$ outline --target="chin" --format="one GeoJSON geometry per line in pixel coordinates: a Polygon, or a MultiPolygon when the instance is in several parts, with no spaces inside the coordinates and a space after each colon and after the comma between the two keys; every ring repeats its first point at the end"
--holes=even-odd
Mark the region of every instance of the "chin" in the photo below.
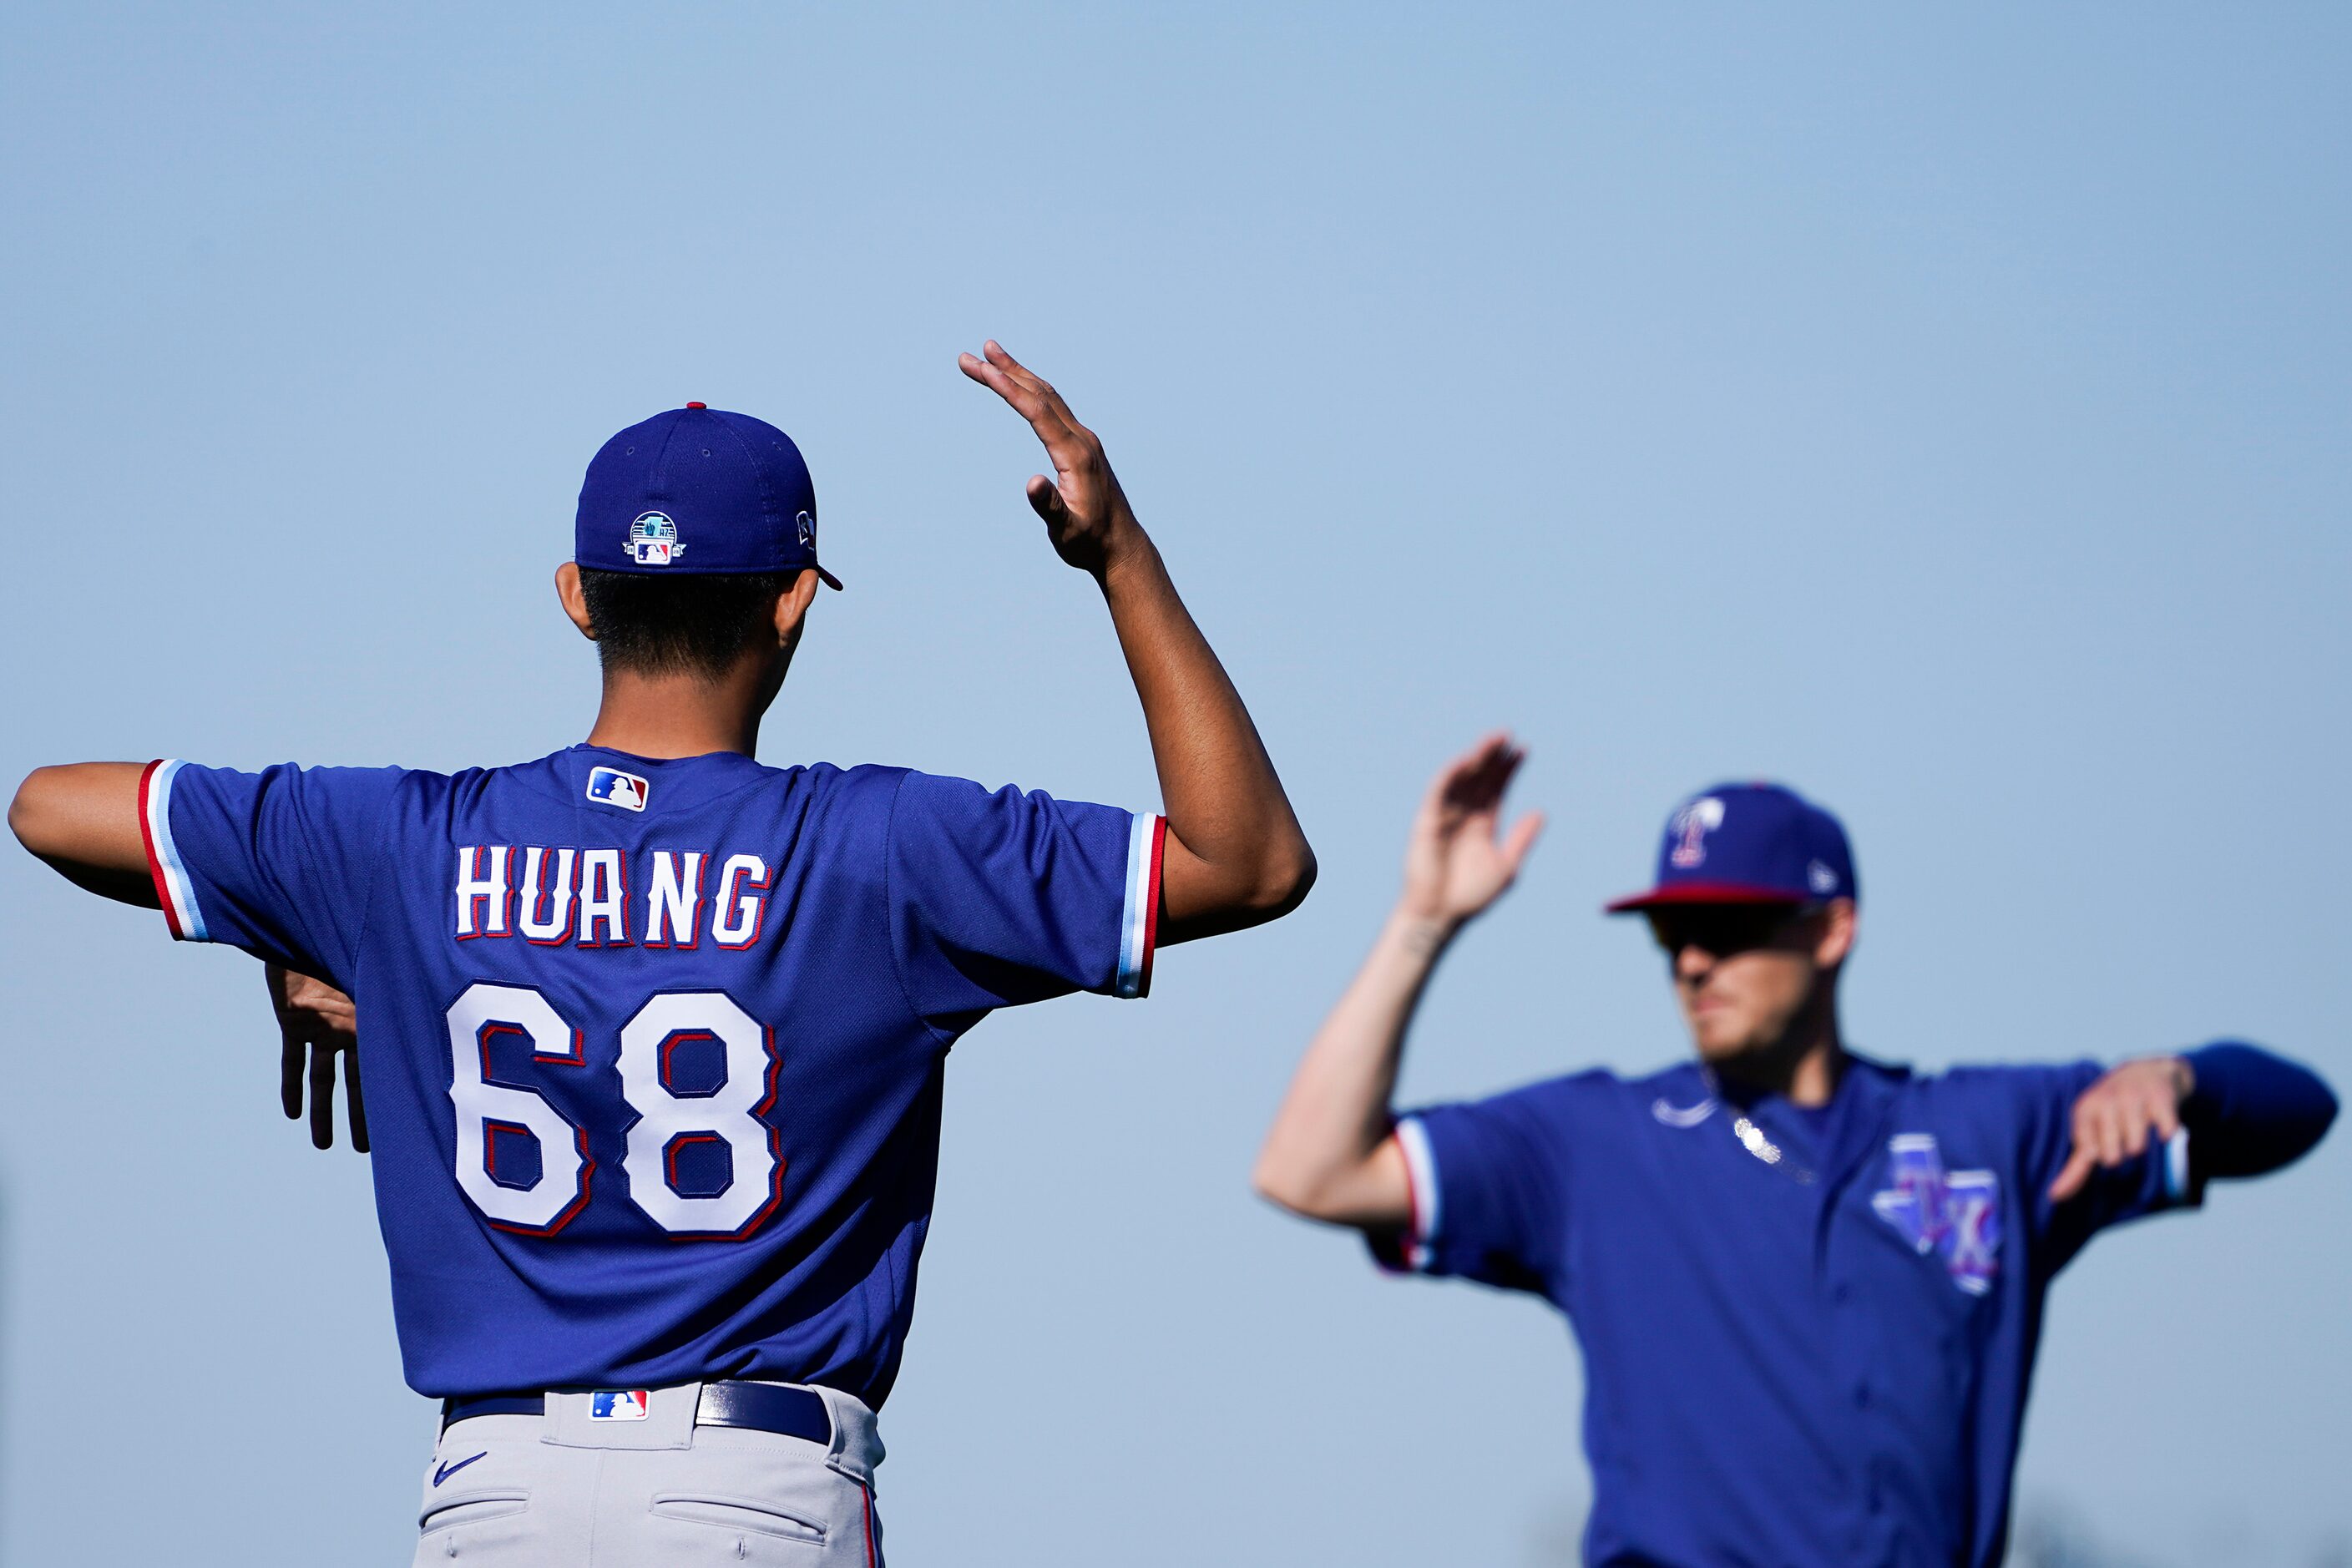
{"type": "Polygon", "coordinates": [[[1696,1047],[1701,1058],[1708,1062],[1717,1062],[1737,1058],[1755,1048],[1757,1043],[1751,1031],[1728,1019],[1700,1022],[1694,1026],[1692,1032],[1696,1047]]]}

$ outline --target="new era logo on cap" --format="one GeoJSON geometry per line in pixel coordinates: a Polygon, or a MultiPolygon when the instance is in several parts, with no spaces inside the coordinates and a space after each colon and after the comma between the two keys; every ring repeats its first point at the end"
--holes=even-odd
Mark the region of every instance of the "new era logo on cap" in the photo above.
{"type": "Polygon", "coordinates": [[[1690,799],[1670,815],[1658,854],[1656,883],[1650,890],[1609,904],[1608,912],[1631,912],[1660,905],[1704,903],[1810,903],[1858,896],[1852,856],[1844,831],[1834,816],[1778,784],[1722,784],[1690,799]]]}

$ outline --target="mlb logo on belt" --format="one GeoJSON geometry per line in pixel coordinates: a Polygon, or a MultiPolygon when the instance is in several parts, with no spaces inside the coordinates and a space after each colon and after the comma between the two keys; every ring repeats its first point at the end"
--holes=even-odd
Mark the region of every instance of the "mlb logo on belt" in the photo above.
{"type": "Polygon", "coordinates": [[[596,1421],[640,1421],[648,1418],[649,1394],[646,1389],[596,1391],[591,1394],[590,1419],[596,1421]]]}
{"type": "Polygon", "coordinates": [[[598,766],[591,770],[585,791],[588,799],[638,812],[646,810],[649,794],[648,782],[642,777],[607,767],[598,766]]]}

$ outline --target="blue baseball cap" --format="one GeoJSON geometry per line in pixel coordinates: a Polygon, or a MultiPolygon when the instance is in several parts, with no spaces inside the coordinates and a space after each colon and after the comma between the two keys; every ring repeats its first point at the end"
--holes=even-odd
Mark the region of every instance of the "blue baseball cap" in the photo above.
{"type": "Polygon", "coordinates": [[[575,524],[575,562],[584,568],[617,572],[691,574],[756,574],[813,569],[835,590],[843,584],[817,562],[816,510],[812,479],[801,452],[784,432],[755,417],[692,402],[621,430],[591,460],[580,494],[575,524]]]}
{"type": "Polygon", "coordinates": [[[1715,903],[1814,903],[1859,895],[1848,838],[1837,818],[1783,786],[1770,784],[1721,784],[1687,800],[1669,816],[1660,847],[1655,887],[1606,905],[1608,913],[1633,912],[1667,905],[1715,903]]]}

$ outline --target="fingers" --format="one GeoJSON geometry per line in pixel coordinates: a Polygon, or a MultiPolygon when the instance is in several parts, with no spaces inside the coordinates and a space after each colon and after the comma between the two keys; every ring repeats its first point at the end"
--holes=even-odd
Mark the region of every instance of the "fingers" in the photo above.
{"type": "Polygon", "coordinates": [[[1076,423],[1053,389],[1022,366],[992,340],[984,345],[985,359],[967,353],[959,354],[959,368],[970,378],[988,386],[1032,424],[1033,428],[1049,448],[1073,441],[1078,430],[1076,423]]]}
{"type": "Polygon", "coordinates": [[[1526,754],[1506,738],[1485,751],[1475,765],[1457,779],[1450,804],[1469,815],[1495,815],[1511,780],[1526,754]]]}
{"type": "Polygon", "coordinates": [[[1425,795],[1425,804],[1435,805],[1454,793],[1457,782],[1472,775],[1482,767],[1492,751],[1508,743],[1507,733],[1496,731],[1483,738],[1469,750],[1448,762],[1432,780],[1425,795]]]}
{"type": "Polygon", "coordinates": [[[355,1051],[346,1057],[343,1074],[352,1142],[355,1152],[363,1155],[370,1151],[359,1062],[355,1051]]]}
{"type": "Polygon", "coordinates": [[[288,1120],[300,1120],[303,1109],[303,1073],[307,1047],[295,1032],[288,1028],[282,1031],[281,1056],[281,1106],[288,1120]]]}
{"type": "Polygon", "coordinates": [[[2158,1146],[2167,1142],[2179,1131],[2179,1097],[2172,1083],[2151,1078],[2135,1099],[2128,1115],[2127,1152],[2135,1158],[2146,1152],[2152,1140],[2158,1146]]]}
{"type": "Polygon", "coordinates": [[[1513,827],[1504,844],[1502,853],[1507,875],[1516,877],[1540,835],[1545,823],[1542,812],[1532,812],[1524,816],[1513,827]]]}
{"type": "MultiPolygon", "coordinates": [[[[1501,800],[1525,755],[1505,731],[1496,731],[1458,758],[1434,779],[1421,812],[1418,830],[1444,843],[1465,832],[1476,837],[1482,832],[1499,840],[1501,800]]],[[[1524,821],[1514,831],[1533,832],[1524,821]]]]}
{"type": "Polygon", "coordinates": [[[2123,1121],[2119,1108],[2110,1100],[2103,1100],[2095,1109],[2094,1119],[2095,1145],[2100,1164],[2110,1169],[2122,1162],[2124,1142],[2123,1121]]]}
{"type": "Polygon", "coordinates": [[[2078,1143],[2073,1154],[2049,1189],[2049,1195],[2053,1202],[2065,1202],[2081,1191],[2096,1163],[2095,1156],[2078,1143]]]}
{"type": "Polygon", "coordinates": [[[2167,1142],[2179,1131],[2177,1087],[2137,1070],[2136,1065],[2116,1070],[2084,1092],[2074,1106],[2072,1153],[2051,1190],[2051,1197],[2061,1202],[2081,1190],[2096,1170],[2120,1168],[2148,1154],[2152,1132],[2157,1144],[2167,1142]]]}
{"type": "Polygon", "coordinates": [[[2158,1109],[2153,1097],[2142,1093],[2135,1097],[2128,1106],[2119,1109],[2118,1122],[2122,1140],[2123,1154],[2126,1159],[2137,1159],[2147,1152],[2149,1129],[2158,1121],[2158,1109]]]}
{"type": "Polygon", "coordinates": [[[1068,523],[1068,509],[1059,490],[1051,480],[1041,475],[1031,476],[1026,488],[1027,498],[1033,509],[1050,528],[1058,531],[1068,523]]]}
{"type": "Polygon", "coordinates": [[[1424,793],[1419,814],[1420,819],[1426,824],[1436,824],[1445,817],[1462,792],[1464,782],[1473,776],[1483,764],[1490,748],[1505,742],[1505,737],[1498,732],[1485,738],[1471,749],[1447,763],[1432,779],[1424,793]]]}
{"type": "Polygon", "coordinates": [[[335,1053],[330,1049],[314,1047],[310,1053],[309,1074],[310,1133],[314,1147],[322,1151],[332,1147],[332,1108],[335,1053]]]}
{"type": "Polygon", "coordinates": [[[1082,428],[1059,394],[1049,383],[1023,365],[993,339],[984,342],[983,350],[989,363],[1027,391],[1042,399],[1053,413],[1074,429],[1082,428]]]}
{"type": "Polygon", "coordinates": [[[1497,779],[1507,779],[1518,756],[1507,731],[1496,731],[1486,736],[1450,764],[1439,778],[1444,795],[1456,803],[1490,795],[1497,779]]]}

